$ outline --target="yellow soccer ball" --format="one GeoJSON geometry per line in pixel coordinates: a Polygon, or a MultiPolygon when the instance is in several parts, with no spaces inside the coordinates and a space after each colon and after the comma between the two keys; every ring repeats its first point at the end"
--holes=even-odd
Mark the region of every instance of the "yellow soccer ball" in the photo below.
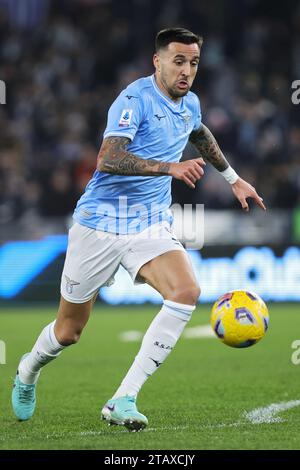
{"type": "Polygon", "coordinates": [[[269,322],[269,315],[267,306],[261,298],[256,293],[240,290],[235,290],[222,295],[213,305],[211,313],[211,325],[218,338],[224,343],[229,346],[237,348],[243,348],[251,346],[263,338],[268,328],[269,322]]]}

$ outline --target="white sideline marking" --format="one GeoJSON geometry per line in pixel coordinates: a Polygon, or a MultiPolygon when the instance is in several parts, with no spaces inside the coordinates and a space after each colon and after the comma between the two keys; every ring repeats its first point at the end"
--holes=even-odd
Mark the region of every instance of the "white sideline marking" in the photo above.
{"type": "Polygon", "coordinates": [[[300,406],[300,400],[292,400],[292,401],[276,403],[269,405],[269,406],[257,408],[249,412],[245,412],[244,417],[248,420],[253,424],[258,424],[269,423],[267,424],[278,422],[283,422],[284,420],[278,416],[276,416],[278,413],[295,407],[300,406]]]}
{"type": "Polygon", "coordinates": [[[208,325],[204,325],[193,327],[187,328],[183,333],[183,337],[190,339],[191,338],[212,338],[210,337],[216,338],[216,336],[212,329],[210,324],[206,324],[208,325]]]}
{"type": "MultiPolygon", "coordinates": [[[[275,415],[281,412],[295,407],[300,406],[300,400],[293,400],[286,402],[282,402],[264,407],[257,408],[249,412],[244,412],[243,417],[252,424],[263,424],[265,423],[270,424],[284,421],[283,419],[275,415]]],[[[200,429],[214,429],[230,427],[249,426],[248,422],[244,420],[231,423],[201,424],[198,426],[173,426],[151,427],[146,428],[141,432],[146,433],[144,432],[180,431],[191,428],[195,430],[200,429]]],[[[78,432],[56,432],[45,435],[44,438],[49,439],[54,439],[67,437],[86,436],[97,436],[106,435],[110,431],[108,427],[104,430],[90,430],[78,432]]],[[[27,440],[35,438],[33,436],[22,435],[17,437],[13,436],[13,441],[27,440]]],[[[6,442],[10,438],[7,436],[0,436],[0,442],[6,442]]],[[[128,430],[122,428],[117,431],[128,435],[128,430]]]]}
{"type": "MultiPolygon", "coordinates": [[[[213,331],[210,325],[208,324],[194,327],[186,328],[183,333],[183,337],[188,339],[195,338],[212,338],[210,337],[217,338],[213,331]]],[[[119,337],[121,341],[126,342],[132,342],[139,341],[143,338],[144,333],[134,330],[126,331],[120,333],[119,337]]]]}
{"type": "Polygon", "coordinates": [[[131,331],[125,331],[119,334],[119,337],[121,341],[126,342],[130,342],[139,341],[142,339],[143,335],[143,333],[139,331],[133,330],[129,330],[131,331]]]}

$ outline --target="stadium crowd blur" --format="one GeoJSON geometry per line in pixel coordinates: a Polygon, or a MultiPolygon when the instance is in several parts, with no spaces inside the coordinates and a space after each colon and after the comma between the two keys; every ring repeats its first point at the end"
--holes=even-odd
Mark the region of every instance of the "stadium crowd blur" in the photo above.
{"type": "MultiPolygon", "coordinates": [[[[53,217],[70,215],[93,172],[109,107],[119,91],[132,81],[153,72],[152,59],[154,39],[157,31],[168,26],[184,26],[204,36],[204,42],[198,75],[193,88],[201,100],[204,123],[212,130],[232,166],[262,194],[268,207],[293,208],[300,205],[300,106],[292,105],[291,86],[293,80],[300,79],[300,5],[294,9],[276,9],[276,2],[247,0],[197,2],[184,0],[129,0],[125,2],[112,0],[0,0],[0,79],[6,83],[6,105],[0,105],[0,222],[6,225],[21,219],[30,222],[36,217],[53,217]]],[[[173,201],[205,203],[205,207],[214,209],[239,208],[227,185],[214,169],[207,169],[205,177],[198,183],[195,191],[189,190],[182,182],[173,182],[173,201]]],[[[184,158],[192,156],[194,151],[188,145],[184,158]]]]}

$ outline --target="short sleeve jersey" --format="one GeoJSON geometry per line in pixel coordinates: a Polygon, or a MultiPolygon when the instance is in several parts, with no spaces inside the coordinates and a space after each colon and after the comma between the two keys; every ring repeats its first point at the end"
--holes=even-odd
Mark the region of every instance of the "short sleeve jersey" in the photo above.
{"type": "MultiPolygon", "coordinates": [[[[103,138],[125,137],[131,140],[126,149],[143,160],[154,159],[160,162],[179,162],[191,132],[201,127],[201,111],[199,99],[194,93],[188,92],[177,104],[166,96],[157,86],[154,75],[137,80],[132,83],[118,96],[109,109],[106,129],[103,138]]],[[[133,176],[110,174],[96,170],[84,193],[78,202],[74,214],[74,219],[83,225],[99,230],[122,234],[127,234],[140,232],[152,224],[165,220],[171,221],[171,214],[169,208],[171,204],[171,176],[133,176]]]]}

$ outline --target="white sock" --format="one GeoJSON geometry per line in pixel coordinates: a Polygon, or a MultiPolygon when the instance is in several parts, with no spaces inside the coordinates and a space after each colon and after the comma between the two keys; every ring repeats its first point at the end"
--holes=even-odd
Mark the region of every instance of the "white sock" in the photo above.
{"type": "Polygon", "coordinates": [[[37,382],[40,373],[40,369],[45,365],[57,357],[65,347],[58,342],[55,335],[54,330],[55,321],[45,327],[38,338],[32,350],[27,357],[24,358],[20,363],[18,368],[20,381],[26,384],[33,384],[37,382]]]}
{"type": "Polygon", "coordinates": [[[132,365],[113,398],[117,398],[125,395],[136,396],[144,383],[157,369],[165,360],[175,345],[191,316],[195,306],[187,305],[167,300],[166,299],[160,311],[154,319],[148,329],[143,339],[141,347],[132,365]]]}

